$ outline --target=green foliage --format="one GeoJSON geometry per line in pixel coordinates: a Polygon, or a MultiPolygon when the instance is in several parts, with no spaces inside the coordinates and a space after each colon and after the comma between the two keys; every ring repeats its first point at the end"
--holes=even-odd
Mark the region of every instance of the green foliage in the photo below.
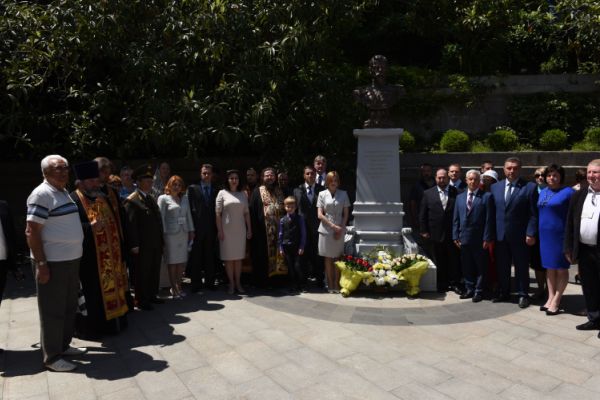
{"type": "Polygon", "coordinates": [[[598,145],[600,145],[600,127],[588,127],[584,132],[585,141],[591,143],[598,145]]]}
{"type": "Polygon", "coordinates": [[[519,144],[519,140],[517,135],[515,131],[509,128],[501,128],[492,133],[488,135],[487,142],[493,151],[512,151],[517,149],[519,144]]]}
{"type": "Polygon", "coordinates": [[[588,140],[585,140],[574,143],[571,149],[573,151],[600,151],[600,143],[596,143],[587,141],[588,140]]]}
{"type": "Polygon", "coordinates": [[[474,153],[484,153],[492,151],[492,150],[488,145],[481,141],[477,140],[476,140],[472,142],[472,143],[470,151],[474,153]]]}
{"type": "Polygon", "coordinates": [[[458,130],[452,130],[452,129],[445,132],[442,137],[440,141],[440,149],[447,152],[464,152],[469,151],[470,147],[470,141],[468,136],[465,132],[458,130]]]}
{"type": "Polygon", "coordinates": [[[63,0],[59,2],[26,2],[6,0],[0,8],[0,128],[3,157],[37,157],[54,149],[81,158],[103,153],[121,158],[172,155],[197,157],[207,154],[264,154],[264,158],[282,158],[287,154],[325,152],[332,157],[354,151],[354,138],[348,132],[359,123],[359,111],[349,95],[355,85],[355,70],[344,62],[339,41],[358,24],[365,9],[375,3],[370,0],[304,2],[264,0],[250,2],[187,0],[135,0],[114,2],[91,0],[63,0]]]}
{"type": "Polygon", "coordinates": [[[568,135],[565,131],[558,129],[551,129],[546,131],[541,135],[540,142],[540,149],[548,151],[556,151],[565,149],[567,144],[568,135]]]}
{"type": "Polygon", "coordinates": [[[541,94],[513,97],[508,107],[512,127],[520,134],[520,139],[523,144],[536,145],[539,141],[538,134],[549,129],[560,129],[572,133],[569,139],[575,141],[582,139],[582,133],[585,127],[589,126],[600,125],[600,98],[594,95],[559,93],[545,93],[541,94]]]}
{"type": "Polygon", "coordinates": [[[404,153],[413,152],[416,150],[416,142],[415,138],[409,131],[405,130],[404,130],[399,140],[399,146],[400,150],[404,153]]]}

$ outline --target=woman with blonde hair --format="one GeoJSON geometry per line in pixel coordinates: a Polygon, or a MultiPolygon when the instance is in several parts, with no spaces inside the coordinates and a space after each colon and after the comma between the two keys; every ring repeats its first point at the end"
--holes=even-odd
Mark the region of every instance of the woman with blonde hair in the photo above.
{"type": "Polygon", "coordinates": [[[174,175],[167,182],[164,189],[164,194],[160,195],[158,199],[158,205],[161,213],[165,243],[165,255],[171,287],[171,294],[174,299],[179,299],[186,296],[181,287],[182,277],[188,257],[188,249],[194,238],[194,227],[184,182],[181,177],[174,175]]]}
{"type": "Polygon", "coordinates": [[[318,217],[321,222],[318,229],[319,235],[318,247],[319,255],[324,257],[325,263],[325,269],[328,288],[330,292],[335,292],[339,291],[339,273],[334,264],[334,259],[342,255],[344,247],[344,238],[349,215],[350,202],[346,192],[340,189],[340,179],[337,172],[332,171],[326,174],[325,183],[326,190],[321,191],[318,196],[317,204],[318,212],[318,217]]]}

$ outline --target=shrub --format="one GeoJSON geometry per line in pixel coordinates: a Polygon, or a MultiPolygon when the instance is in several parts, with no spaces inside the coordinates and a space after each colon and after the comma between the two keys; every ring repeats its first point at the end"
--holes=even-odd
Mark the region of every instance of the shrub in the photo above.
{"type": "Polygon", "coordinates": [[[519,141],[517,135],[515,131],[509,128],[504,128],[502,129],[498,129],[494,132],[489,135],[487,141],[489,146],[495,151],[512,151],[518,148],[519,141]]]}
{"type": "Polygon", "coordinates": [[[571,150],[574,151],[600,151],[600,143],[595,143],[584,140],[585,141],[581,141],[574,143],[571,150]]]}
{"type": "Polygon", "coordinates": [[[415,138],[409,131],[405,130],[400,137],[399,143],[399,147],[402,152],[405,153],[410,152],[414,152],[416,149],[416,142],[415,138]]]}
{"type": "Polygon", "coordinates": [[[588,127],[584,132],[585,141],[596,145],[600,145],[600,127],[588,127]]]}
{"type": "Polygon", "coordinates": [[[465,132],[458,130],[452,130],[452,129],[445,132],[442,137],[440,143],[440,149],[447,152],[464,152],[469,151],[470,147],[470,141],[468,136],[465,132]]]}
{"type": "Polygon", "coordinates": [[[567,141],[568,135],[565,131],[558,129],[551,129],[546,131],[541,135],[540,142],[540,147],[542,150],[553,151],[562,150],[566,148],[567,141]]]}
{"type": "Polygon", "coordinates": [[[471,149],[470,151],[474,153],[484,153],[492,151],[492,149],[486,144],[480,141],[477,140],[472,142],[471,149]]]}

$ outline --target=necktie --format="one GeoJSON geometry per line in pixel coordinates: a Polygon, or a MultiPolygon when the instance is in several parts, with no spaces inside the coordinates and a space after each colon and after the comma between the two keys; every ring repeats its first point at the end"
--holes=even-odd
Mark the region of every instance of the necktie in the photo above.
{"type": "Polygon", "coordinates": [[[323,179],[321,175],[319,175],[318,180],[318,184],[322,186],[322,183],[323,179]]]}
{"type": "Polygon", "coordinates": [[[470,191],[467,203],[467,212],[468,214],[471,210],[473,203],[473,199],[474,193],[470,191]]]}
{"type": "Polygon", "coordinates": [[[505,204],[507,204],[508,203],[512,193],[512,183],[508,183],[508,187],[506,191],[505,198],[505,204]]]}
{"type": "Polygon", "coordinates": [[[207,202],[210,198],[209,186],[208,188],[208,186],[204,186],[204,193],[205,199],[207,202]]]}
{"type": "Polygon", "coordinates": [[[440,197],[444,211],[446,209],[448,200],[446,193],[444,190],[440,190],[440,197]]]}
{"type": "Polygon", "coordinates": [[[310,186],[308,186],[307,191],[308,196],[312,196],[312,190],[310,186]]]}

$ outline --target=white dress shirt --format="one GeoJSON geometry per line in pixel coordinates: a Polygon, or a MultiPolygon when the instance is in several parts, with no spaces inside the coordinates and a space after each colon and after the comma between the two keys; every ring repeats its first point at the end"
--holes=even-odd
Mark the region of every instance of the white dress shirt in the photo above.
{"type": "Polygon", "coordinates": [[[580,242],[585,244],[594,246],[597,244],[598,226],[598,221],[600,213],[600,192],[596,192],[590,187],[588,187],[588,192],[582,208],[580,226],[580,242]]]}

